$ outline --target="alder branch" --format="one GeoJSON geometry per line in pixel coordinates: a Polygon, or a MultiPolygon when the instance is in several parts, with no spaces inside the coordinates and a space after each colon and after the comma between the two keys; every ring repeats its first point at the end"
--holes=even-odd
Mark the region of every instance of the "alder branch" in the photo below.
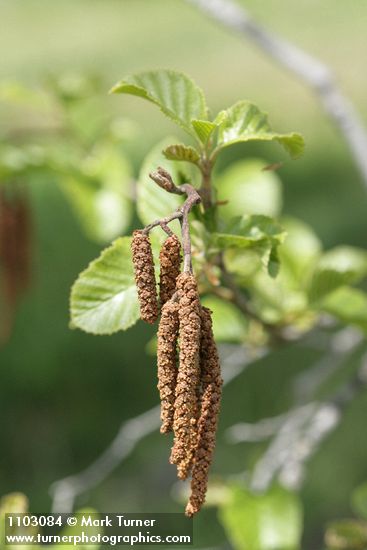
{"type": "Polygon", "coordinates": [[[329,349],[328,353],[324,354],[312,367],[307,369],[298,376],[293,384],[293,393],[296,402],[312,400],[318,389],[329,377],[341,367],[347,355],[355,350],[364,341],[364,336],[361,331],[353,327],[346,327],[333,334],[327,345],[329,349]]]}
{"type": "Polygon", "coordinates": [[[289,413],[285,413],[277,416],[261,419],[260,421],[253,423],[248,423],[242,422],[232,426],[226,430],[226,437],[230,443],[251,442],[259,442],[269,438],[277,433],[283,425],[288,416],[289,413]]]}
{"type": "MultiPolygon", "coordinates": [[[[92,489],[107,478],[134,450],[140,441],[150,434],[159,429],[160,423],[160,406],[156,406],[133,418],[123,422],[116,436],[110,444],[95,461],[84,470],[79,473],[54,482],[51,486],[49,491],[52,497],[52,513],[67,513],[72,511],[77,497],[92,489]]],[[[242,373],[248,365],[267,354],[267,350],[263,348],[258,349],[255,354],[250,352],[241,346],[226,345],[221,350],[221,361],[224,367],[223,376],[225,386],[242,373]]]]}
{"type": "MultiPolygon", "coordinates": [[[[276,477],[285,486],[291,489],[299,489],[305,476],[307,462],[317,451],[324,440],[339,425],[343,413],[349,402],[367,387],[367,352],[363,355],[360,367],[350,381],[325,402],[317,402],[314,397],[327,377],[331,375],[360,348],[364,340],[361,332],[354,328],[348,327],[335,333],[328,341],[329,352],[311,368],[306,373],[312,372],[312,382],[306,385],[306,395],[297,390],[295,397],[297,405],[284,413],[270,418],[266,418],[254,423],[237,423],[226,430],[226,437],[230,443],[263,441],[274,436],[266,451],[257,463],[251,478],[252,489],[256,491],[265,491],[276,477]],[[306,396],[308,403],[302,403],[306,396]]],[[[320,350],[319,344],[308,334],[302,342],[320,350]]],[[[295,379],[294,387],[303,386],[304,375],[303,373],[295,379]]],[[[325,343],[321,337],[323,348],[325,343]]]]}
{"type": "Polygon", "coordinates": [[[352,103],[338,88],[333,74],[327,66],[301,49],[266,29],[252,18],[246,9],[239,6],[231,0],[185,0],[200,9],[220,24],[250,39],[262,50],[281,65],[286,68],[312,88],[319,98],[324,109],[338,127],[347,143],[367,187],[367,131],[352,103]]]}
{"type": "MultiPolygon", "coordinates": [[[[312,402],[301,407],[291,410],[265,453],[257,463],[252,476],[251,487],[254,491],[260,492],[265,491],[271,484],[275,476],[281,472],[285,473],[285,468],[292,469],[292,475],[288,470],[288,478],[285,484],[289,487],[291,479],[294,487],[301,479],[301,471],[304,467],[306,459],[316,450],[316,445],[337,425],[340,417],[335,407],[331,405],[312,402]],[[298,467],[294,469],[295,458],[298,453],[298,467]],[[300,450],[303,456],[300,455],[300,450]]],[[[282,482],[286,481],[283,477],[282,482]]]]}
{"type": "Polygon", "coordinates": [[[307,403],[312,403],[317,392],[321,385],[342,366],[347,355],[353,353],[364,340],[363,334],[354,327],[345,327],[331,336],[324,334],[328,341],[324,342],[322,333],[318,330],[316,342],[313,334],[308,333],[302,341],[302,345],[308,345],[314,348],[320,349],[320,340],[323,349],[327,344],[329,352],[325,354],[315,364],[296,377],[292,385],[296,406],[289,411],[273,417],[262,419],[254,423],[242,422],[235,424],[226,430],[226,437],[230,443],[249,442],[256,442],[265,440],[277,434],[284,424],[307,403]]]}
{"type": "Polygon", "coordinates": [[[324,440],[340,423],[343,413],[347,406],[367,385],[367,355],[364,355],[361,361],[362,365],[358,371],[347,384],[330,399],[324,402],[315,401],[294,409],[285,415],[283,423],[263,456],[256,465],[252,477],[251,486],[254,491],[265,491],[270,485],[276,476],[284,486],[290,489],[300,489],[304,478],[307,462],[317,451],[324,440]]]}
{"type": "Polygon", "coordinates": [[[179,186],[175,185],[169,173],[160,166],[156,172],[149,174],[150,178],[162,188],[168,192],[180,195],[186,194],[187,198],[182,206],[176,211],[169,215],[148,225],[144,228],[143,232],[147,234],[155,227],[159,225],[167,234],[172,235],[172,232],[167,225],[172,221],[176,219],[180,220],[182,236],[183,260],[183,272],[192,273],[191,244],[189,221],[189,215],[193,206],[201,202],[201,198],[197,190],[190,184],[186,183],[179,186]]]}

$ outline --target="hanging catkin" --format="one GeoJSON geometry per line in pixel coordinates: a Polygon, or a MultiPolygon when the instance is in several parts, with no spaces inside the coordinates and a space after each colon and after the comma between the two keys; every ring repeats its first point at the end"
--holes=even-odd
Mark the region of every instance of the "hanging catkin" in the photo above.
{"type": "Polygon", "coordinates": [[[133,262],[135,274],[135,278],[140,306],[140,313],[141,319],[151,324],[156,321],[159,312],[158,308],[157,293],[153,257],[149,236],[141,231],[134,231],[131,246],[133,262]]]}
{"type": "Polygon", "coordinates": [[[181,255],[181,245],[177,235],[172,235],[167,238],[163,244],[160,253],[160,302],[161,306],[167,302],[174,294],[176,286],[176,279],[180,273],[181,255]]]}
{"type": "Polygon", "coordinates": [[[196,281],[194,275],[183,273],[177,278],[177,290],[180,295],[179,310],[179,365],[175,395],[175,407],[173,428],[174,432],[174,443],[171,454],[170,461],[177,465],[178,477],[182,479],[186,478],[190,470],[193,454],[196,444],[198,409],[198,393],[200,369],[199,364],[200,341],[201,329],[200,304],[196,281]]]}
{"type": "Polygon", "coordinates": [[[221,396],[222,380],[220,370],[220,366],[218,353],[213,334],[212,328],[211,311],[203,306],[201,313],[201,321],[202,333],[200,351],[202,394],[201,395],[201,409],[197,432],[197,446],[195,452],[191,484],[191,494],[186,509],[186,515],[192,516],[200,510],[204,502],[207,489],[208,477],[209,469],[212,461],[216,437],[216,433],[221,396]]]}
{"type": "Polygon", "coordinates": [[[179,307],[178,303],[169,301],[162,308],[161,317],[158,332],[157,362],[158,366],[158,386],[161,402],[161,416],[162,424],[160,429],[161,433],[169,433],[172,429],[174,413],[175,390],[177,375],[177,343],[179,328],[179,307]]]}

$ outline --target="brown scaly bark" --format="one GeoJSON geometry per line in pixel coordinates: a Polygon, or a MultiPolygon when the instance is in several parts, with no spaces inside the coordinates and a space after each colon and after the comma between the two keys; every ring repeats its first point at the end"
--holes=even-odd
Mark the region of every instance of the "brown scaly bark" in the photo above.
{"type": "Polygon", "coordinates": [[[181,255],[181,245],[177,235],[172,235],[167,238],[163,244],[160,253],[160,302],[161,306],[167,302],[173,295],[175,291],[177,278],[180,273],[181,255]]]}
{"type": "Polygon", "coordinates": [[[213,454],[215,446],[218,417],[220,407],[222,383],[219,358],[217,348],[214,339],[212,328],[211,311],[203,306],[201,313],[202,332],[200,353],[202,394],[201,395],[201,409],[197,433],[197,446],[195,452],[191,484],[191,494],[185,512],[187,516],[192,516],[200,510],[204,502],[207,489],[209,468],[212,462],[213,454]]]}
{"type": "Polygon", "coordinates": [[[158,367],[158,386],[161,402],[161,420],[162,422],[160,430],[164,434],[168,433],[172,430],[174,414],[175,392],[176,382],[178,369],[177,368],[177,343],[179,328],[179,306],[177,302],[169,301],[163,305],[158,332],[157,361],[158,367]]]}
{"type": "Polygon", "coordinates": [[[134,231],[131,246],[133,262],[135,274],[135,278],[140,306],[140,311],[141,319],[151,324],[156,321],[159,313],[156,284],[152,251],[149,236],[141,231],[134,231]]]}
{"type": "Polygon", "coordinates": [[[170,462],[177,465],[178,478],[186,479],[191,467],[193,454],[196,445],[196,438],[197,434],[196,427],[198,416],[198,393],[200,369],[199,364],[200,341],[201,329],[200,304],[196,281],[194,276],[188,273],[182,273],[177,280],[177,290],[180,296],[179,307],[179,320],[180,324],[179,333],[179,365],[175,395],[175,407],[173,428],[174,432],[174,443],[171,454],[170,462]]]}

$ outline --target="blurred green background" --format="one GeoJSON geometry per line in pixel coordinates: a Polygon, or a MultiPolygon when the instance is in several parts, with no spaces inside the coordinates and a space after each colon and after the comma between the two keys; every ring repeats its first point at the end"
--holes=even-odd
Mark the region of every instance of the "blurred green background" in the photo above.
{"type": "MultiPolygon", "coordinates": [[[[214,113],[239,99],[251,99],[269,114],[274,127],[283,132],[297,130],[305,136],[306,154],[296,162],[287,161],[278,173],[284,183],[284,212],[310,223],[327,248],[342,243],[366,247],[366,190],[343,138],[327,118],[314,94],[295,78],[266,57],[253,44],[223,30],[183,1],[141,0],[0,0],[0,79],[14,79],[35,86],[48,74],[92,73],[102,77],[106,92],[106,102],[115,113],[137,123],[138,140],[129,154],[137,174],[142,159],[156,141],[174,130],[156,109],[131,97],[107,97],[108,89],[127,73],[149,68],[168,67],[188,73],[204,90],[214,113]]],[[[32,511],[48,511],[50,504],[49,487],[54,481],[87,467],[114,437],[122,421],[140,413],[158,403],[154,357],[145,354],[145,347],[155,331],[139,323],[126,334],[98,338],[68,328],[68,292],[77,275],[102,249],[86,239],[59,189],[50,180],[31,185],[34,240],[32,287],[20,305],[11,339],[0,351],[1,376],[0,393],[0,480],[1,494],[17,490],[29,495],[32,511]]],[[[365,59],[367,52],[367,4],[361,0],[346,3],[333,0],[263,1],[248,0],[242,4],[261,22],[327,63],[367,124],[365,59]]],[[[328,519],[351,515],[348,496],[354,487],[367,479],[365,425],[367,398],[364,394],[351,404],[341,425],[311,461],[303,493],[305,509],[305,547],[313,549],[328,519]]],[[[132,455],[105,482],[79,499],[78,506],[87,504],[103,511],[180,511],[183,505],[172,498],[173,470],[167,463],[169,441],[155,433],[142,441],[132,455]]],[[[297,373],[313,364],[319,352],[294,344],[254,364],[225,389],[219,434],[235,422],[252,421],[284,411],[290,404],[290,383],[297,373]]],[[[244,471],[258,456],[263,446],[231,445],[220,434],[213,471],[219,477],[244,471]]],[[[202,512],[196,523],[197,546],[225,548],[224,535],[211,507],[202,512]]],[[[267,146],[247,147],[245,155],[260,155],[271,164],[285,158],[279,147],[267,146]]],[[[244,148],[240,146],[221,158],[222,167],[244,156],[244,148]]],[[[5,125],[12,122],[6,109],[0,109],[5,125]]]]}

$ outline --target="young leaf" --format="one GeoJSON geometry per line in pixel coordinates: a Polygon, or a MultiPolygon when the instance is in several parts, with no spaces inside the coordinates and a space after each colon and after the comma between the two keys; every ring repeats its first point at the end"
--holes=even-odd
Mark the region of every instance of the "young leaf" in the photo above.
{"type": "Polygon", "coordinates": [[[247,248],[270,243],[275,245],[282,243],[285,237],[285,232],[279,224],[267,216],[258,215],[250,216],[235,217],[230,224],[228,224],[224,231],[213,234],[214,244],[222,249],[231,248],[247,248]]]}
{"type": "Polygon", "coordinates": [[[212,233],[212,245],[222,250],[227,251],[234,249],[250,249],[255,250],[259,257],[263,266],[267,269],[269,275],[273,278],[277,276],[280,267],[277,249],[278,245],[282,243],[285,237],[285,232],[275,221],[268,217],[259,215],[255,216],[246,216],[234,218],[222,233],[212,233]]]}
{"type": "Polygon", "coordinates": [[[274,133],[271,128],[268,122],[267,115],[259,110],[257,106],[247,101],[241,101],[226,110],[227,116],[219,127],[217,147],[214,154],[218,153],[224,148],[237,143],[252,141],[276,141],[281,144],[290,155],[294,158],[302,154],[304,147],[304,141],[302,136],[297,133],[284,134],[274,133]]]}
{"type": "Polygon", "coordinates": [[[284,489],[273,487],[264,494],[257,495],[252,493],[244,487],[233,486],[230,500],[219,508],[219,518],[224,527],[233,546],[238,550],[299,550],[302,532],[302,510],[300,502],[296,495],[284,489]]]}
{"type": "Polygon", "coordinates": [[[111,334],[120,330],[125,330],[134,324],[139,319],[139,308],[130,251],[131,237],[123,237],[118,239],[108,248],[81,273],[72,288],[70,305],[72,326],[94,334],[111,334]]]}
{"type": "Polygon", "coordinates": [[[323,255],[318,263],[316,267],[308,290],[309,296],[311,302],[318,302],[325,296],[341,286],[357,282],[367,275],[367,252],[361,249],[355,248],[348,246],[339,246],[323,255]]]}
{"type": "Polygon", "coordinates": [[[171,145],[162,151],[164,155],[168,160],[185,161],[195,164],[197,164],[200,159],[199,153],[193,147],[180,144],[175,145],[171,145]]]}
{"type": "Polygon", "coordinates": [[[206,145],[208,141],[213,134],[216,129],[222,124],[227,117],[226,111],[220,111],[215,118],[214,121],[200,120],[196,119],[191,121],[193,127],[200,141],[205,145],[206,145]]]}
{"type": "Polygon", "coordinates": [[[202,91],[192,80],[182,73],[170,70],[157,70],[155,71],[149,71],[127,76],[112,88],[111,93],[122,93],[129,94],[141,97],[153,103],[159,107],[162,112],[196,139],[196,135],[191,124],[191,119],[207,119],[207,108],[204,95],[202,91]]]}
{"type": "Polygon", "coordinates": [[[218,125],[214,122],[209,121],[205,120],[196,120],[198,119],[190,121],[199,139],[203,144],[207,143],[210,137],[218,125]]]}

